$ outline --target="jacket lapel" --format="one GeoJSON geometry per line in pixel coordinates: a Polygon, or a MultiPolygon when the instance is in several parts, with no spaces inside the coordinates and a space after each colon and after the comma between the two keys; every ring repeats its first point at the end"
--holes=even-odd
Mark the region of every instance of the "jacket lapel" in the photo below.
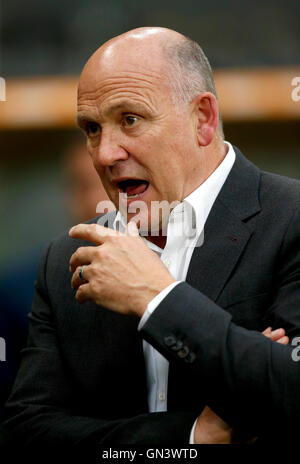
{"type": "Polygon", "coordinates": [[[235,148],[236,160],[232,169],[213,206],[205,225],[204,232],[204,240],[202,246],[195,247],[190,264],[186,280],[191,285],[213,300],[216,301],[235,267],[247,243],[253,232],[248,220],[260,211],[258,192],[260,176],[260,171],[251,163],[235,148]]]}
{"type": "Polygon", "coordinates": [[[203,293],[214,301],[216,301],[232,272],[238,260],[252,233],[247,226],[232,214],[220,201],[216,200],[215,204],[205,227],[203,245],[195,248],[192,256],[186,280],[191,285],[203,293]]]}

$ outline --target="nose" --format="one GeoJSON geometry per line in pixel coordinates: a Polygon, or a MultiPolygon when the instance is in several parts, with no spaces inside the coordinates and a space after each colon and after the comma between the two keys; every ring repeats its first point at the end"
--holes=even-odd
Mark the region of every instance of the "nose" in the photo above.
{"type": "Polygon", "coordinates": [[[112,166],[119,161],[128,159],[128,153],[124,147],[120,144],[121,140],[116,133],[111,130],[106,129],[102,129],[101,138],[95,154],[94,164],[101,166],[112,166]]]}

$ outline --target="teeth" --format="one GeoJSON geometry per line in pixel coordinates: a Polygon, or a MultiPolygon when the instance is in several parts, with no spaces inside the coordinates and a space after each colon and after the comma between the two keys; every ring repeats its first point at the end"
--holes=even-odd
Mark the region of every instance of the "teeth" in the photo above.
{"type": "Polygon", "coordinates": [[[125,194],[125,198],[127,199],[131,199],[136,197],[139,196],[139,193],[135,194],[130,196],[129,194],[128,196],[126,192],[125,194]]]}

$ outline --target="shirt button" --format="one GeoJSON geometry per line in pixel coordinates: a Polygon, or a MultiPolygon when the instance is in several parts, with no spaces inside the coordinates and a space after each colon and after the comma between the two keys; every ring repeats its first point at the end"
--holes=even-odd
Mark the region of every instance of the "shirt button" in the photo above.
{"type": "Polygon", "coordinates": [[[160,392],[159,395],[159,399],[160,401],[164,401],[165,399],[165,394],[162,392],[160,392]]]}

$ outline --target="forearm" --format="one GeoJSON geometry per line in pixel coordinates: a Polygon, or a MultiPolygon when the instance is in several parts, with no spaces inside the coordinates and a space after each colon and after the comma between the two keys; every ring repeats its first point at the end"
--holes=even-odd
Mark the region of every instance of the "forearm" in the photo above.
{"type": "Polygon", "coordinates": [[[207,404],[211,405],[213,410],[232,425],[257,432],[257,428],[274,425],[274,416],[292,420],[300,415],[300,371],[296,376],[296,371],[300,367],[291,360],[291,348],[274,343],[259,333],[236,326],[231,320],[231,316],[202,294],[186,284],[180,284],[166,297],[146,323],[141,332],[146,339],[171,362],[183,365],[195,374],[195,381],[205,387],[207,404]],[[168,338],[171,334],[191,352],[186,357],[182,357],[183,350],[168,345],[168,338]],[[193,360],[187,363],[188,356],[193,360]],[[292,400],[289,396],[294,391],[292,400]]]}
{"type": "Polygon", "coordinates": [[[28,405],[19,416],[15,415],[13,419],[8,419],[3,425],[6,440],[9,445],[42,446],[60,445],[72,448],[80,446],[93,448],[98,445],[117,444],[142,444],[155,445],[164,444],[183,445],[189,443],[189,436],[196,414],[179,412],[151,413],[138,415],[130,418],[114,420],[77,416],[58,411],[53,408],[39,405],[28,405]]]}

